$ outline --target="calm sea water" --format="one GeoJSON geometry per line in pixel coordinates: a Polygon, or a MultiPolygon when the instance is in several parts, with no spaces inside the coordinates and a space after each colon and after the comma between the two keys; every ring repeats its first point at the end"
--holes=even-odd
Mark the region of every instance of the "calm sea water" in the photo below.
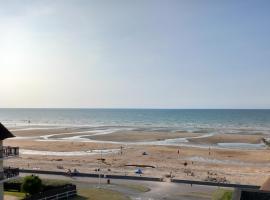
{"type": "Polygon", "coordinates": [[[184,130],[192,132],[200,131],[199,132],[249,133],[270,133],[270,110],[206,110],[156,109],[0,109],[0,122],[10,127],[19,126],[74,126],[88,126],[107,129],[112,128],[130,128],[139,130],[143,130],[147,129],[152,130],[162,130],[171,131],[184,130]]]}

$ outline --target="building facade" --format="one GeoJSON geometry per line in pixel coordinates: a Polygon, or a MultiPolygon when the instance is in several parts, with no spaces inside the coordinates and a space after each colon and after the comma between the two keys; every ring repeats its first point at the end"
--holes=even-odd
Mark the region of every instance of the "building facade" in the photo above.
{"type": "Polygon", "coordinates": [[[5,127],[0,122],[0,200],[3,200],[4,192],[4,186],[3,188],[4,182],[17,177],[19,174],[19,169],[17,168],[13,168],[9,166],[4,166],[4,160],[19,156],[19,148],[17,147],[3,146],[3,142],[5,139],[14,137],[14,135],[5,127]]]}

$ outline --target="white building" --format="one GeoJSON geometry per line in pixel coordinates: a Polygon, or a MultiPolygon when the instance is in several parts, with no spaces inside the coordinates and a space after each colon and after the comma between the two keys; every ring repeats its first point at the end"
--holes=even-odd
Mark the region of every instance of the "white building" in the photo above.
{"type": "Polygon", "coordinates": [[[3,186],[4,182],[13,178],[16,178],[19,174],[19,170],[18,168],[4,167],[4,165],[3,164],[5,159],[7,159],[18,156],[19,154],[19,148],[17,147],[7,147],[3,146],[3,142],[5,139],[15,137],[11,132],[0,123],[0,200],[3,200],[4,192],[3,186]]]}

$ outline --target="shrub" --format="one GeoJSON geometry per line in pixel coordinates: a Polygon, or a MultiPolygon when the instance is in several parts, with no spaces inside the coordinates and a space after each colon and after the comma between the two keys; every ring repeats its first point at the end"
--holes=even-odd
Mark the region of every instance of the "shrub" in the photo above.
{"type": "Polygon", "coordinates": [[[22,191],[31,195],[36,194],[40,192],[42,188],[42,183],[41,179],[37,176],[31,175],[32,176],[28,176],[24,177],[21,187],[21,189],[22,191]]]}
{"type": "Polygon", "coordinates": [[[214,192],[212,200],[232,200],[232,194],[233,192],[229,190],[219,189],[218,190],[214,192]]]}

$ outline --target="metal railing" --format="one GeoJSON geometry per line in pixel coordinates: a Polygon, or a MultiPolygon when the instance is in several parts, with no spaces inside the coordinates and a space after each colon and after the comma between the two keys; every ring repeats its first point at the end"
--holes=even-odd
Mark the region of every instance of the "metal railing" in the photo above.
{"type": "Polygon", "coordinates": [[[0,158],[6,158],[10,157],[19,156],[19,147],[15,147],[5,146],[1,148],[0,151],[0,158]]]}
{"type": "Polygon", "coordinates": [[[238,200],[269,200],[270,198],[270,192],[268,191],[259,190],[249,189],[242,189],[241,192],[241,197],[239,198],[235,198],[238,200]]]}
{"type": "Polygon", "coordinates": [[[4,167],[2,172],[0,172],[0,180],[8,179],[10,178],[17,177],[19,174],[19,168],[4,167]]]}
{"type": "Polygon", "coordinates": [[[31,196],[26,197],[25,200],[65,200],[63,199],[67,200],[72,198],[73,197],[77,196],[77,192],[76,185],[68,185],[61,188],[55,189],[44,192],[31,196]]]}

